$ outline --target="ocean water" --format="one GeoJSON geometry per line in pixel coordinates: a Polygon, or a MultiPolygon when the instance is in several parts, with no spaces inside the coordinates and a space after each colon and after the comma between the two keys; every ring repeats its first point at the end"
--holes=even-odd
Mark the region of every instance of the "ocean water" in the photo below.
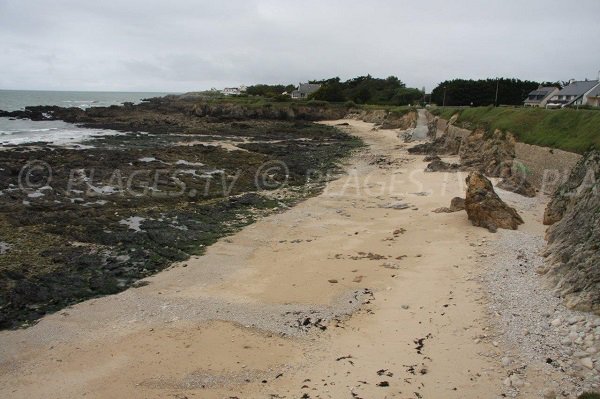
{"type": "MultiPolygon", "coordinates": [[[[10,111],[21,110],[27,106],[44,105],[55,105],[65,107],[78,107],[84,109],[96,106],[120,105],[124,102],[138,103],[145,98],[163,96],[169,93],[131,92],[86,92],[64,91],[34,91],[0,90],[0,110],[10,111]]],[[[59,145],[70,145],[80,143],[92,137],[110,134],[118,134],[114,131],[99,129],[88,129],[60,121],[44,121],[12,120],[8,118],[0,118],[0,146],[22,144],[33,142],[44,142],[59,145]]]]}

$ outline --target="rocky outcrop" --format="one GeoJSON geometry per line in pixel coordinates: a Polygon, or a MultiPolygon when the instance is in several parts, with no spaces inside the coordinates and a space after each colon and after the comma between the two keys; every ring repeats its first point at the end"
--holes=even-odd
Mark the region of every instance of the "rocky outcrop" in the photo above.
{"type": "Polygon", "coordinates": [[[512,171],[511,175],[503,178],[497,185],[498,188],[509,191],[528,197],[532,198],[536,196],[536,190],[527,179],[524,175],[512,171]]]}
{"type": "Polygon", "coordinates": [[[519,225],[524,223],[522,219],[514,208],[510,207],[504,203],[494,191],[492,183],[480,172],[471,172],[466,179],[467,186],[467,190],[465,202],[465,208],[469,219],[473,225],[487,228],[490,232],[494,232],[499,228],[516,230],[519,225]]]}
{"type": "Polygon", "coordinates": [[[451,203],[449,207],[444,207],[433,210],[433,212],[438,213],[450,213],[457,212],[463,210],[465,210],[465,199],[464,199],[460,197],[454,197],[451,201],[451,203]]]}
{"type": "Polygon", "coordinates": [[[544,215],[544,224],[551,225],[561,220],[567,211],[569,206],[574,206],[576,203],[575,199],[579,196],[597,180],[600,178],[600,152],[596,150],[589,153],[574,166],[567,180],[557,188],[553,195],[551,200],[547,206],[544,215]]]}
{"type": "Polygon", "coordinates": [[[587,154],[574,168],[567,182],[558,188],[545,213],[544,222],[552,225],[547,232],[548,243],[544,254],[547,258],[546,268],[540,271],[547,274],[555,285],[557,292],[564,298],[569,307],[594,312],[600,314],[600,151],[594,151],[587,154]]]}
{"type": "Polygon", "coordinates": [[[491,134],[485,130],[481,129],[477,129],[463,140],[459,153],[461,163],[464,167],[480,171],[486,175],[492,177],[506,177],[511,175],[512,162],[515,157],[515,140],[511,133],[496,130],[491,134]]]}

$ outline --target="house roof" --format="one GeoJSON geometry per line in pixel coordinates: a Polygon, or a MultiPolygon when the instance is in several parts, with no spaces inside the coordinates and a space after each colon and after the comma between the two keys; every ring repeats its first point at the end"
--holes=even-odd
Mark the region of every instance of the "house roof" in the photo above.
{"type": "Polygon", "coordinates": [[[588,97],[600,97],[600,85],[599,85],[593,89],[588,95],[588,97]]]}
{"type": "Polygon", "coordinates": [[[570,84],[556,94],[560,95],[581,96],[596,86],[600,82],[597,80],[591,80],[589,81],[576,81],[570,84]]]}
{"type": "Polygon", "coordinates": [[[529,95],[530,96],[538,96],[542,95],[545,96],[549,94],[557,88],[553,87],[542,87],[540,88],[539,88],[530,92],[529,95]]]}
{"type": "Polygon", "coordinates": [[[301,93],[310,94],[318,90],[321,86],[320,84],[300,83],[297,91],[301,93]]]}

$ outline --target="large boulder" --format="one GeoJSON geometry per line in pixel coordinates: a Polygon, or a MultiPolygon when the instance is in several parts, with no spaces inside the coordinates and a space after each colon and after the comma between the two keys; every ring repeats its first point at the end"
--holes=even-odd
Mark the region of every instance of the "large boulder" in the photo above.
{"type": "Polygon", "coordinates": [[[486,228],[493,233],[499,228],[516,230],[519,225],[524,223],[522,219],[514,208],[510,207],[501,200],[494,190],[491,182],[480,172],[471,172],[466,179],[467,187],[467,191],[465,201],[465,208],[469,219],[473,225],[486,228]]]}
{"type": "Polygon", "coordinates": [[[548,241],[544,254],[547,258],[545,268],[540,271],[546,273],[554,284],[559,295],[564,298],[569,307],[600,314],[600,151],[594,151],[587,154],[574,168],[568,181],[558,188],[547,208],[544,221],[553,225],[548,228],[546,237],[548,241]]]}

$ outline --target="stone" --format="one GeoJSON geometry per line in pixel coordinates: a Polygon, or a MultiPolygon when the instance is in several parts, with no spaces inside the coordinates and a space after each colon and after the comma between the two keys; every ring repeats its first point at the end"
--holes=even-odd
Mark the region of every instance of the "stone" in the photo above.
{"type": "Polygon", "coordinates": [[[562,322],[562,319],[561,318],[557,318],[553,320],[552,319],[551,325],[555,327],[560,326],[562,322]]]}
{"type": "Polygon", "coordinates": [[[467,186],[467,190],[465,202],[465,207],[469,219],[473,225],[486,228],[491,232],[495,232],[497,228],[516,230],[520,224],[524,223],[522,219],[514,208],[510,207],[503,202],[495,192],[492,184],[484,175],[479,172],[471,172],[466,179],[467,186]]]}
{"type": "Polygon", "coordinates": [[[569,308],[599,314],[600,310],[600,270],[597,266],[600,262],[600,211],[599,179],[600,173],[600,150],[587,153],[572,170],[568,180],[557,188],[545,210],[544,223],[551,224],[546,234],[548,244],[543,253],[547,259],[548,271],[547,275],[556,292],[560,292],[569,308]]]}
{"type": "Polygon", "coordinates": [[[556,391],[550,388],[545,388],[543,391],[543,398],[546,399],[556,399],[557,396],[556,391]]]}
{"type": "Polygon", "coordinates": [[[443,171],[450,172],[455,172],[459,170],[460,166],[460,164],[449,163],[445,162],[438,158],[437,158],[427,165],[425,172],[439,172],[443,171]]]}
{"type": "Polygon", "coordinates": [[[504,190],[513,192],[524,196],[532,198],[536,196],[536,190],[526,178],[526,177],[514,172],[513,171],[511,175],[503,178],[497,185],[497,187],[504,190]]]}
{"type": "Polygon", "coordinates": [[[588,369],[593,369],[594,367],[594,365],[592,359],[588,357],[580,359],[581,366],[582,365],[588,369]]]}
{"type": "Polygon", "coordinates": [[[459,197],[455,197],[451,200],[450,207],[444,207],[433,210],[433,212],[438,213],[450,213],[460,211],[465,209],[465,201],[463,198],[459,197]]]}

